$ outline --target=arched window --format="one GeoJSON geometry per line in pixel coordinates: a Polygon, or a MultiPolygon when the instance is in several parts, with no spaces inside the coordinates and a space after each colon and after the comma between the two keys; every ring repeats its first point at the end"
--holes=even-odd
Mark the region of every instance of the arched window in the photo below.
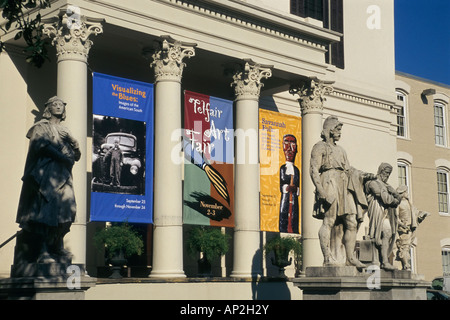
{"type": "Polygon", "coordinates": [[[445,168],[438,168],[437,173],[438,198],[438,203],[439,213],[445,215],[450,215],[449,206],[449,171],[445,168]]]}
{"type": "Polygon", "coordinates": [[[404,185],[408,187],[409,190],[410,188],[410,178],[409,170],[410,166],[409,165],[406,161],[400,160],[397,162],[398,170],[398,186],[404,185]]]}
{"type": "Polygon", "coordinates": [[[445,146],[447,145],[447,138],[446,113],[445,106],[442,102],[435,101],[434,104],[434,116],[435,138],[435,143],[436,145],[445,146]]]}
{"type": "Polygon", "coordinates": [[[397,136],[407,138],[408,136],[408,128],[407,123],[408,125],[407,112],[408,114],[407,105],[407,94],[402,90],[396,90],[397,99],[396,106],[395,104],[397,111],[397,136]]]}
{"type": "MultiPolygon", "coordinates": [[[[450,276],[450,245],[442,245],[441,249],[442,257],[443,274],[449,276],[450,276]]],[[[440,242],[449,242],[450,240],[450,239],[446,239],[443,241],[440,242]]]]}

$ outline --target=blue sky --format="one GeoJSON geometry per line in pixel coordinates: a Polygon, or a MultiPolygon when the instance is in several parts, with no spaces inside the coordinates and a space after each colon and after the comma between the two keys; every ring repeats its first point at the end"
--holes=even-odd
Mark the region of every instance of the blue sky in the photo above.
{"type": "Polygon", "coordinates": [[[450,0],[395,0],[394,4],[395,8],[395,22],[396,70],[407,73],[427,79],[450,85],[450,0]]]}

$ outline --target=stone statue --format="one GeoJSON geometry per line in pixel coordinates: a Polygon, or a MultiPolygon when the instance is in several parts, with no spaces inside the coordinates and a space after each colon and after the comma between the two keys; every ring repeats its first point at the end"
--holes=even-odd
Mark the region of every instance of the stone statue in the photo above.
{"type": "Polygon", "coordinates": [[[400,204],[398,206],[398,225],[396,245],[398,249],[397,252],[396,259],[402,263],[402,270],[411,270],[411,258],[410,251],[414,240],[417,227],[429,214],[428,212],[420,211],[415,207],[412,204],[409,198],[407,186],[404,185],[397,188],[397,192],[401,198],[400,204]]]}
{"type": "Polygon", "coordinates": [[[66,263],[72,256],[63,246],[63,238],[69,230],[76,214],[76,205],[73,186],[72,169],[74,162],[79,160],[81,155],[78,144],[69,131],[62,123],[66,116],[66,103],[57,97],[52,97],[46,102],[42,120],[34,124],[28,131],[29,147],[23,178],[23,184],[21,192],[16,221],[22,229],[17,238],[14,265],[36,263],[40,264],[55,263],[66,263]]]}
{"type": "Polygon", "coordinates": [[[389,262],[389,258],[392,252],[397,230],[397,217],[396,208],[400,202],[401,198],[394,188],[387,183],[393,168],[390,164],[385,163],[381,163],[378,169],[377,175],[377,179],[367,182],[365,188],[367,195],[368,204],[369,230],[369,238],[374,245],[375,251],[373,264],[378,264],[381,260],[381,268],[388,270],[395,270],[395,267],[389,262]]]}
{"type": "Polygon", "coordinates": [[[350,166],[345,150],[335,143],[340,140],[342,124],[335,116],[330,116],[324,122],[321,136],[323,140],[313,146],[311,155],[310,174],[316,189],[316,193],[313,217],[324,220],[318,234],[324,259],[324,266],[341,265],[352,265],[362,269],[365,265],[357,259],[355,253],[356,235],[368,206],[364,189],[364,182],[376,178],[373,174],[362,172],[350,166]]]}

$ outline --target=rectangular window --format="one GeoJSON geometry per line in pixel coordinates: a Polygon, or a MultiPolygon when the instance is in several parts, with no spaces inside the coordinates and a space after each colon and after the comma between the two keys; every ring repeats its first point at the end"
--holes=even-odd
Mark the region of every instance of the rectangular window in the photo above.
{"type": "MultiPolygon", "coordinates": [[[[290,0],[290,13],[304,18],[308,17],[323,21],[323,27],[340,33],[344,33],[343,22],[343,0],[290,0]]],[[[344,41],[342,37],[339,42],[329,45],[325,57],[326,63],[329,63],[339,68],[344,69],[344,41]]]]}
{"type": "Polygon", "coordinates": [[[304,18],[309,17],[322,21],[323,19],[323,0],[291,0],[290,5],[291,9],[290,10],[291,14],[293,14],[304,18]]]}
{"type": "Polygon", "coordinates": [[[446,131],[445,122],[444,105],[436,103],[434,106],[434,112],[435,134],[435,143],[438,145],[445,146],[446,144],[446,137],[445,139],[446,131]]]}
{"type": "Polygon", "coordinates": [[[402,137],[406,137],[406,97],[405,93],[397,92],[397,102],[398,100],[397,109],[397,136],[402,137]]]}
{"type": "MultiPolygon", "coordinates": [[[[344,33],[343,6],[343,0],[324,0],[324,19],[323,21],[324,27],[329,29],[340,33],[344,33]]],[[[345,66],[344,61],[344,41],[343,36],[340,41],[332,44],[328,46],[328,50],[326,54],[326,62],[334,65],[339,68],[344,69],[345,66]]]]}
{"type": "Polygon", "coordinates": [[[449,199],[448,180],[448,176],[447,172],[439,171],[437,172],[438,194],[438,198],[439,212],[448,214],[449,212],[449,199]]]}

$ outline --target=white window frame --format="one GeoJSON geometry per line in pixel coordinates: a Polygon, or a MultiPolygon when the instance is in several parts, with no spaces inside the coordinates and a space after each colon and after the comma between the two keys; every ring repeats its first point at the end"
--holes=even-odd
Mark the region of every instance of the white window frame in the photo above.
{"type": "Polygon", "coordinates": [[[408,123],[409,119],[408,114],[408,94],[403,90],[397,89],[396,92],[396,102],[397,116],[396,120],[397,128],[397,137],[406,139],[409,138],[409,127],[408,123]],[[401,136],[399,133],[400,123],[399,125],[399,120],[400,116],[403,120],[403,133],[401,136]],[[400,96],[403,97],[403,101],[401,101],[397,98],[400,96]],[[403,114],[399,113],[403,110],[403,114]]]}
{"type": "Polygon", "coordinates": [[[438,210],[440,215],[450,216],[450,185],[449,181],[450,177],[450,171],[445,168],[438,168],[437,171],[436,179],[437,183],[438,199],[438,210]],[[446,192],[440,191],[440,182],[438,178],[440,174],[441,174],[445,175],[445,179],[446,179],[444,187],[446,188],[446,192]],[[441,208],[441,199],[443,199],[446,203],[446,208],[441,208]],[[443,209],[445,210],[440,210],[443,209]]]}
{"type": "Polygon", "coordinates": [[[403,184],[400,180],[400,167],[404,167],[405,169],[405,178],[404,176],[405,181],[404,186],[405,184],[408,188],[408,191],[411,197],[411,192],[410,173],[410,163],[407,162],[403,160],[399,160],[397,161],[398,173],[398,184],[399,186],[403,184]]]}
{"type": "Polygon", "coordinates": [[[434,119],[434,128],[435,144],[438,146],[446,147],[447,145],[447,123],[446,106],[445,104],[439,101],[434,101],[433,109],[434,119]],[[442,111],[442,124],[436,122],[437,117],[436,112],[437,108],[440,108],[442,111]],[[437,130],[439,129],[443,130],[442,131],[438,138],[443,140],[442,143],[441,143],[437,141],[438,137],[438,133],[437,130]]]}
{"type": "Polygon", "coordinates": [[[442,260],[443,274],[446,275],[450,275],[450,246],[444,246],[441,248],[442,260]]]}

